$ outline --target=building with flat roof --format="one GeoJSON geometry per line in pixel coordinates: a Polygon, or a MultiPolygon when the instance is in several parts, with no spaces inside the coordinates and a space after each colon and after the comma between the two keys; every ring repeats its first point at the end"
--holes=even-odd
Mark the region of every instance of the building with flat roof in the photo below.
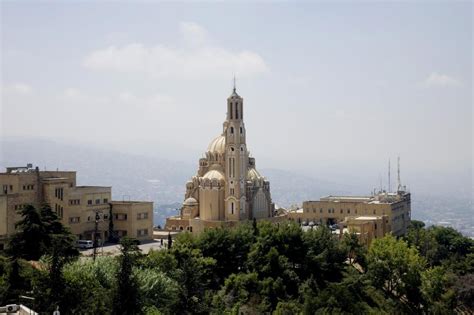
{"type": "Polygon", "coordinates": [[[94,239],[96,220],[98,229],[97,238],[105,241],[112,237],[130,236],[142,240],[152,239],[153,226],[153,202],[128,201],[111,201],[112,189],[108,186],[76,186],[76,171],[40,171],[38,167],[34,168],[29,164],[25,167],[7,167],[5,172],[0,174],[0,248],[5,246],[8,236],[15,232],[15,223],[22,219],[18,211],[28,204],[38,207],[44,204],[49,204],[56,213],[64,225],[79,239],[94,239]]]}
{"type": "Polygon", "coordinates": [[[288,215],[290,219],[305,223],[336,225],[347,228],[354,233],[359,233],[366,243],[370,243],[373,238],[381,237],[387,233],[391,233],[397,236],[404,235],[411,220],[411,194],[400,187],[397,192],[381,192],[368,196],[329,196],[320,198],[318,201],[304,201],[302,209],[295,211],[290,211],[288,215]]]}

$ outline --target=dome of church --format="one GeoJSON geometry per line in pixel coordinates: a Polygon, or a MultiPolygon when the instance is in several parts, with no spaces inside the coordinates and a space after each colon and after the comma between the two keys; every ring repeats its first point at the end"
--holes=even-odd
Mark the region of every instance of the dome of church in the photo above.
{"type": "Polygon", "coordinates": [[[225,136],[221,136],[223,135],[219,136],[212,141],[208,147],[208,152],[214,153],[218,153],[223,154],[225,151],[225,136]]]}
{"type": "Polygon", "coordinates": [[[220,180],[224,180],[224,176],[220,171],[214,170],[209,170],[203,177],[204,179],[208,179],[210,180],[215,179],[220,180]]]}
{"type": "Polygon", "coordinates": [[[255,181],[253,180],[263,179],[263,178],[255,168],[249,168],[247,175],[247,179],[250,180],[255,181]]]}
{"type": "Polygon", "coordinates": [[[188,198],[184,201],[183,205],[188,206],[192,206],[198,204],[197,200],[195,198],[191,197],[189,198],[188,198]]]}

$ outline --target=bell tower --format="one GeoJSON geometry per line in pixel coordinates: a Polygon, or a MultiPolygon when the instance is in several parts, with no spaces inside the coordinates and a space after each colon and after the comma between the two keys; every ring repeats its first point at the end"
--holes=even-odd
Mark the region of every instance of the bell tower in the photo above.
{"type": "Polygon", "coordinates": [[[243,110],[243,98],[236,93],[235,78],[234,79],[233,93],[227,98],[227,117],[224,126],[223,134],[226,140],[225,165],[226,182],[227,186],[225,197],[225,218],[229,220],[244,220],[249,218],[249,212],[247,208],[246,195],[246,177],[248,170],[248,153],[246,145],[246,137],[245,126],[243,120],[244,111],[243,110]]]}

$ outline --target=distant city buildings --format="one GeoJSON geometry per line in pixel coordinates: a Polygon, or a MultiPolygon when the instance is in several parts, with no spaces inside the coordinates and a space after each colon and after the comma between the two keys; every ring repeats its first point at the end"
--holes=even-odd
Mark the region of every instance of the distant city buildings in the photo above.
{"type": "Polygon", "coordinates": [[[143,240],[151,239],[153,234],[153,203],[136,201],[111,201],[111,187],[95,186],[76,186],[76,171],[40,171],[38,167],[34,168],[30,164],[25,167],[8,167],[4,173],[0,173],[0,249],[4,247],[9,236],[15,232],[15,225],[21,218],[18,211],[29,204],[39,207],[43,204],[49,204],[59,217],[64,225],[69,227],[70,231],[79,239],[94,240],[95,225],[97,219],[97,239],[107,241],[111,235],[118,238],[127,236],[143,240]]]}
{"type": "Polygon", "coordinates": [[[200,159],[197,173],[191,180],[186,183],[186,189],[185,200],[180,211],[180,215],[167,218],[165,228],[169,230],[184,230],[192,232],[199,232],[207,228],[226,226],[233,226],[239,222],[254,219],[271,219],[275,217],[275,208],[271,198],[270,189],[270,183],[257,171],[255,158],[251,157],[246,144],[246,131],[243,118],[244,114],[243,99],[236,92],[235,86],[232,93],[227,100],[227,116],[223,126],[223,132],[209,144],[205,157],[200,159]]]}

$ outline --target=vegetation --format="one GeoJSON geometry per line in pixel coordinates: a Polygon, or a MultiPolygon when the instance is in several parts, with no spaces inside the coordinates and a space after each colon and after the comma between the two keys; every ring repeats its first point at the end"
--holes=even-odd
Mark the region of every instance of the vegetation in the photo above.
{"type": "Polygon", "coordinates": [[[142,255],[135,241],[127,238],[121,240],[121,254],[116,257],[99,257],[95,262],[87,258],[79,259],[71,246],[71,235],[47,209],[37,212],[32,206],[23,210],[18,232],[12,239],[10,246],[17,245],[23,250],[9,248],[6,256],[0,256],[0,303],[16,302],[19,293],[35,297],[33,308],[41,312],[50,312],[60,305],[61,314],[356,314],[447,314],[474,311],[474,243],[451,228],[433,227],[425,228],[421,222],[414,221],[406,236],[400,240],[390,235],[374,240],[368,249],[360,245],[355,235],[346,235],[339,240],[324,226],[305,232],[295,223],[272,224],[254,221],[234,229],[213,229],[196,236],[183,232],[172,242],[172,247],[142,255]],[[35,233],[33,239],[28,232],[35,233]]]}

